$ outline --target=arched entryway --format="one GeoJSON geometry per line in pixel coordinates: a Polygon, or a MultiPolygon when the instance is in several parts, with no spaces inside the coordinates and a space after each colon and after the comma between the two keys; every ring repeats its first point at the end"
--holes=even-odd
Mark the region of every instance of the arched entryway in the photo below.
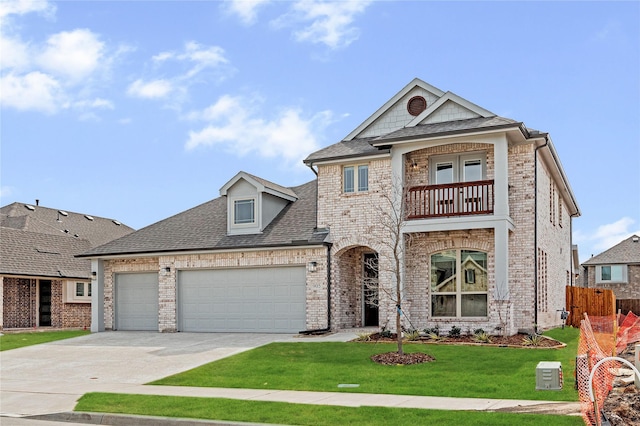
{"type": "Polygon", "coordinates": [[[341,250],[335,254],[336,270],[334,287],[336,293],[334,314],[336,323],[339,328],[348,328],[374,326],[379,326],[378,287],[378,253],[372,248],[365,246],[352,246],[341,250]]]}

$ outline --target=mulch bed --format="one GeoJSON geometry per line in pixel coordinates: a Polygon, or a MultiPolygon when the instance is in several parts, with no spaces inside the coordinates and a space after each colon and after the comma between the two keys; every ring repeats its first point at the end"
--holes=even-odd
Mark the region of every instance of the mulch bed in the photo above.
{"type": "MultiPolygon", "coordinates": [[[[475,341],[473,336],[468,335],[453,337],[445,337],[440,340],[433,340],[426,337],[421,337],[416,340],[406,341],[404,343],[450,344],[489,346],[510,347],[534,349],[535,348],[542,348],[546,349],[553,348],[561,348],[567,345],[554,339],[545,336],[540,340],[540,344],[536,346],[528,346],[523,343],[526,334],[517,334],[512,336],[490,336],[491,342],[484,343],[475,341]]],[[[396,334],[392,334],[391,337],[384,337],[378,333],[374,333],[369,336],[369,342],[376,342],[393,343],[397,342],[396,334]]]]}
{"type": "MultiPolygon", "coordinates": [[[[543,338],[537,346],[527,346],[523,342],[526,335],[521,334],[517,334],[513,336],[490,336],[491,342],[478,342],[474,340],[473,336],[464,335],[466,336],[447,337],[436,341],[425,337],[421,337],[415,340],[407,341],[402,342],[405,344],[436,344],[490,346],[538,349],[563,348],[565,344],[554,339],[543,336],[543,338]]],[[[387,352],[370,357],[374,362],[385,365],[409,365],[435,361],[435,358],[427,354],[419,352],[399,354],[396,352],[387,352]]],[[[383,336],[379,333],[372,333],[366,342],[375,343],[397,343],[396,333],[390,336],[383,336]]],[[[356,339],[357,342],[363,342],[362,340],[356,339]]]]}

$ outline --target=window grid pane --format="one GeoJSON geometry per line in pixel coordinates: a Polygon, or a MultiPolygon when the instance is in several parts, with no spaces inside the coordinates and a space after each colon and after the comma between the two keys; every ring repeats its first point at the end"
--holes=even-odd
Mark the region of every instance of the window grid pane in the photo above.
{"type": "Polygon", "coordinates": [[[241,224],[254,223],[255,220],[254,215],[254,200],[253,199],[249,200],[238,200],[234,202],[234,224],[241,224]]]}
{"type": "Polygon", "coordinates": [[[84,283],[79,282],[77,283],[76,284],[76,296],[82,297],[83,295],[84,297],[84,283]]]}
{"type": "Polygon", "coordinates": [[[366,165],[360,165],[362,166],[358,166],[358,191],[368,191],[368,166],[366,165]]]}
{"type": "Polygon", "coordinates": [[[354,170],[353,166],[347,166],[349,167],[344,167],[343,174],[343,188],[345,193],[350,193],[354,192],[354,170]]]}

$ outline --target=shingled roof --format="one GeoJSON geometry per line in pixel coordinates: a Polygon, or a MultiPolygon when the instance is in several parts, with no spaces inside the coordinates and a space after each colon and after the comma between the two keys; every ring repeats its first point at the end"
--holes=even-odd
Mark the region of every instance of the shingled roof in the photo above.
{"type": "MultiPolygon", "coordinates": [[[[359,138],[344,140],[324,148],[313,153],[304,160],[305,164],[310,164],[325,161],[346,158],[353,158],[390,153],[387,145],[395,141],[417,139],[466,133],[474,131],[493,130],[522,126],[522,123],[508,118],[493,116],[426,124],[422,124],[411,127],[406,127],[377,137],[359,138]]],[[[540,133],[532,129],[531,132],[540,133]]]]}
{"type": "Polygon", "coordinates": [[[608,264],[640,264],[640,237],[633,235],[618,244],[603,252],[598,255],[592,257],[582,264],[586,266],[608,264]]]}
{"type": "Polygon", "coordinates": [[[17,229],[2,227],[0,231],[0,252],[2,256],[2,262],[0,262],[0,274],[9,275],[40,276],[58,278],[62,277],[73,278],[90,278],[90,262],[85,259],[78,259],[73,256],[84,252],[91,247],[89,241],[62,234],[58,235],[43,233],[30,232],[17,229]]]}
{"type": "Polygon", "coordinates": [[[73,237],[88,240],[92,248],[135,231],[116,220],[80,213],[71,212],[37,205],[33,205],[16,202],[0,208],[0,227],[11,228],[31,232],[54,235],[68,234],[73,237]]]}
{"type": "Polygon", "coordinates": [[[133,229],[115,220],[22,203],[13,203],[0,208],[0,274],[9,275],[36,276],[58,278],[90,278],[90,262],[85,259],[79,259],[75,256],[97,246],[132,232],[133,229]]]}
{"type": "Polygon", "coordinates": [[[227,196],[222,196],[154,224],[106,244],[83,253],[80,257],[94,257],[110,255],[137,254],[188,251],[201,251],[246,248],[269,247],[322,244],[329,231],[316,229],[316,180],[303,185],[289,188],[299,199],[290,203],[260,234],[227,235],[227,196]]]}
{"type": "Polygon", "coordinates": [[[497,116],[491,117],[483,117],[426,124],[421,124],[411,127],[406,127],[378,137],[370,142],[375,145],[383,144],[399,140],[406,140],[437,136],[450,135],[475,131],[501,129],[522,125],[523,124],[511,119],[497,116]]]}

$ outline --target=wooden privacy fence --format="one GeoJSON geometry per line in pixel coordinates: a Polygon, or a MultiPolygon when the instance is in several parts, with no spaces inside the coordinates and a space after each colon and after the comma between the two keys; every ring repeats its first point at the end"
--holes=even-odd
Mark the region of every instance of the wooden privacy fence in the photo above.
{"type": "Polygon", "coordinates": [[[574,287],[566,286],[566,301],[567,309],[570,313],[566,324],[575,327],[580,327],[580,322],[584,317],[584,312],[591,316],[604,316],[615,315],[616,311],[616,299],[612,290],[594,288],[574,287]]]}

